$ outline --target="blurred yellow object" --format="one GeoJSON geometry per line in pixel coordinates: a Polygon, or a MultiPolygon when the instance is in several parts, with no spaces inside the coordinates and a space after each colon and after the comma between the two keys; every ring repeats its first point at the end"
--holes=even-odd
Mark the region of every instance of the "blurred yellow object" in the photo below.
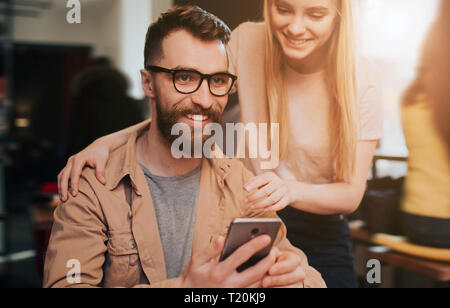
{"type": "Polygon", "coordinates": [[[427,259],[431,259],[437,261],[450,262],[450,249],[443,249],[421,246],[409,243],[407,241],[405,237],[394,236],[386,234],[375,234],[371,241],[375,244],[385,246],[395,251],[406,254],[427,259]]]}
{"type": "Polygon", "coordinates": [[[50,203],[49,205],[54,208],[58,207],[59,206],[61,202],[58,195],[54,195],[53,198],[53,199],[50,203]]]}
{"type": "Polygon", "coordinates": [[[450,165],[449,152],[444,142],[438,133],[436,126],[433,122],[433,116],[425,94],[420,94],[415,97],[416,101],[403,107],[402,116],[403,128],[409,153],[408,166],[408,172],[406,177],[405,190],[405,195],[402,206],[404,212],[415,215],[443,219],[450,219],[450,165]]]}

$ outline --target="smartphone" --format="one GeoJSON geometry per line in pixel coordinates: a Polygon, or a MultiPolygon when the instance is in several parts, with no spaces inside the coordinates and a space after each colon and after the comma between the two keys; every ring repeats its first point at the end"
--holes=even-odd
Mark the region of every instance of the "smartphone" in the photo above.
{"type": "Polygon", "coordinates": [[[244,219],[240,218],[234,220],[231,224],[229,229],[224,247],[219,261],[223,261],[228,257],[236,250],[240,247],[253,239],[262,235],[269,235],[271,239],[270,244],[262,250],[253,255],[249,260],[236,269],[239,273],[253,266],[266,257],[270,252],[279,230],[282,223],[281,219],[276,218],[272,219],[244,219]]]}

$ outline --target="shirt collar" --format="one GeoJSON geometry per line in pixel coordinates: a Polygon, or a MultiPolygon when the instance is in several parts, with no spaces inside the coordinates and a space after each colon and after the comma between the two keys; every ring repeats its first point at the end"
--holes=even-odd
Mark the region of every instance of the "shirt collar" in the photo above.
{"type": "Polygon", "coordinates": [[[115,151],[111,155],[110,162],[111,168],[106,168],[106,178],[107,182],[106,187],[111,190],[115,189],[123,179],[124,177],[129,176],[134,188],[137,188],[136,181],[136,172],[138,165],[136,154],[136,148],[137,140],[143,132],[136,132],[131,135],[126,144],[120,147],[115,151]]]}
{"type": "MultiPolygon", "coordinates": [[[[150,128],[151,123],[143,129],[132,134],[125,145],[120,147],[112,153],[108,164],[112,167],[110,168],[106,168],[106,178],[107,182],[106,187],[110,190],[114,190],[126,176],[129,176],[134,189],[139,196],[140,194],[137,188],[136,173],[139,166],[136,155],[136,151],[137,139],[150,128]]],[[[205,158],[202,163],[209,163],[222,186],[226,178],[230,173],[232,168],[231,165],[231,160],[224,155],[219,146],[215,145],[213,158],[209,159],[205,158]]]]}

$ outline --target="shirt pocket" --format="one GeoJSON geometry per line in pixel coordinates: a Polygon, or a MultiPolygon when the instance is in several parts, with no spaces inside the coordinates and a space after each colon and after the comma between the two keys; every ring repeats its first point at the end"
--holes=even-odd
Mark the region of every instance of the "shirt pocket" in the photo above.
{"type": "Polygon", "coordinates": [[[137,284],[139,284],[142,272],[139,257],[137,246],[131,231],[120,232],[116,231],[110,231],[107,246],[107,252],[106,261],[104,267],[104,274],[103,287],[132,287],[137,284]]]}

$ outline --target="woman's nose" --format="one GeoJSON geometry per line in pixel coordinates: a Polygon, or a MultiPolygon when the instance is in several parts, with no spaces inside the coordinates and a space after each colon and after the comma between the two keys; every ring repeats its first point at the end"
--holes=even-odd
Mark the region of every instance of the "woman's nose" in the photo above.
{"type": "Polygon", "coordinates": [[[301,17],[296,17],[296,18],[292,20],[292,21],[288,27],[288,34],[293,37],[298,37],[302,35],[306,32],[306,27],[304,21],[305,20],[301,17]]]}

